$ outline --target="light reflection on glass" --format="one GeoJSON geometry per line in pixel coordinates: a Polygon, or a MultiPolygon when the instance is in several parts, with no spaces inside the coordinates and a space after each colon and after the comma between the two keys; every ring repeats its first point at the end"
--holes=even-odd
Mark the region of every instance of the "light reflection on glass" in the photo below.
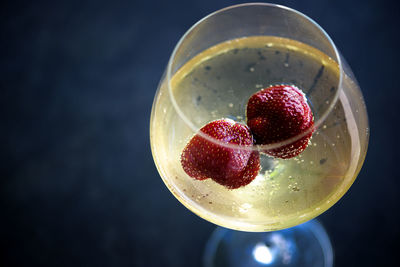
{"type": "Polygon", "coordinates": [[[254,248],[253,251],[253,255],[256,261],[257,261],[263,264],[270,264],[273,260],[273,256],[268,246],[267,246],[263,243],[257,243],[254,248]]]}

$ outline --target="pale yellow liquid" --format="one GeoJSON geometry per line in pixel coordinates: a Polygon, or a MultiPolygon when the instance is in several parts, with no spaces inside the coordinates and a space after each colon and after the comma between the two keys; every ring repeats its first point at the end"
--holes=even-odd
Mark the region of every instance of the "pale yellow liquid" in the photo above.
{"type": "Polygon", "coordinates": [[[313,135],[307,149],[299,156],[288,160],[274,159],[261,153],[261,169],[255,180],[248,185],[234,190],[229,190],[210,179],[198,181],[188,176],[181,167],[180,156],[183,149],[196,132],[181,118],[183,113],[198,128],[215,119],[228,118],[245,123],[245,111],[248,98],[257,91],[271,84],[282,83],[292,83],[310,93],[310,104],[314,110],[315,120],[330,106],[332,97],[328,98],[313,92],[327,88],[326,92],[336,90],[338,85],[339,69],[337,64],[326,55],[307,45],[287,39],[263,36],[238,39],[217,45],[205,51],[186,63],[171,79],[169,92],[167,80],[162,80],[153,107],[151,123],[151,142],[153,155],[158,169],[166,185],[177,198],[188,208],[200,216],[219,225],[233,229],[249,231],[270,231],[290,227],[308,220],[318,215],[333,205],[349,189],[360,169],[366,152],[368,123],[361,95],[356,84],[348,77],[344,77],[344,89],[340,92],[339,97],[330,114],[313,135]],[[170,98],[174,99],[182,114],[178,114],[170,98]]]}

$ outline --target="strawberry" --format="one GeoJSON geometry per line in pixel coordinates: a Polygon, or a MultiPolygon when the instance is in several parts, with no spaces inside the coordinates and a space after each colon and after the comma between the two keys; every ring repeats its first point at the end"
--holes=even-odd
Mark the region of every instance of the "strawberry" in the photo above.
{"type": "MultiPolygon", "coordinates": [[[[284,141],[303,133],[313,127],[313,115],[303,92],[295,86],[285,85],[274,85],[259,91],[251,96],[248,101],[247,108],[247,123],[254,137],[257,144],[266,145],[284,141]]],[[[285,159],[294,157],[300,154],[307,147],[312,131],[308,134],[292,143],[274,149],[264,150],[262,151],[271,156],[285,159]]]]}
{"type": "Polygon", "coordinates": [[[204,135],[196,134],[189,142],[184,149],[181,155],[181,163],[184,170],[191,177],[198,180],[203,180],[209,178],[222,185],[230,189],[234,189],[248,184],[257,176],[260,166],[259,153],[250,149],[242,149],[239,147],[232,147],[224,146],[224,144],[239,145],[248,148],[253,147],[253,138],[248,127],[242,124],[236,123],[232,120],[228,119],[221,119],[208,123],[199,130],[203,133],[216,140],[205,139],[204,135]]]}

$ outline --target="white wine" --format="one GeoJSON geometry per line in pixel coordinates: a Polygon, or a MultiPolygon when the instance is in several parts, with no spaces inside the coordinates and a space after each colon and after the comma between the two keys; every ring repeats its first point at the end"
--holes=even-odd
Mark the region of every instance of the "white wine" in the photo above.
{"type": "Polygon", "coordinates": [[[342,78],[342,89],[338,90],[339,84],[340,70],[336,62],[320,51],[303,43],[284,38],[268,36],[254,36],[224,42],[208,49],[197,55],[183,65],[170,79],[163,78],[153,106],[151,122],[151,143],[153,155],[158,169],[165,183],[174,195],[188,208],[205,219],[228,228],[249,231],[271,231],[293,226],[317,216],[333,205],[348,190],[358,173],[364,160],[366,145],[365,130],[368,125],[363,104],[357,85],[346,74],[342,78]],[[315,121],[322,121],[314,133],[307,148],[299,156],[289,159],[276,159],[260,153],[261,170],[253,182],[238,189],[229,190],[210,179],[199,181],[188,176],[181,167],[180,156],[185,146],[201,127],[214,119],[229,118],[242,123],[246,123],[246,105],[250,96],[261,89],[276,84],[291,84],[301,88],[306,95],[314,113],[315,121]],[[355,114],[349,107],[355,105],[360,105],[355,114]],[[331,94],[318,94],[322,91],[331,94]]]}

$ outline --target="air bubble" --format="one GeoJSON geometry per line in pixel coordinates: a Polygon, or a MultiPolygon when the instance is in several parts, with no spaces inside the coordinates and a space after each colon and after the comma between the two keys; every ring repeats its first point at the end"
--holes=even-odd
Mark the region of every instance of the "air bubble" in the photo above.
{"type": "Polygon", "coordinates": [[[248,212],[249,209],[252,208],[253,205],[248,203],[246,203],[242,204],[239,208],[239,212],[241,213],[245,213],[248,212]]]}

